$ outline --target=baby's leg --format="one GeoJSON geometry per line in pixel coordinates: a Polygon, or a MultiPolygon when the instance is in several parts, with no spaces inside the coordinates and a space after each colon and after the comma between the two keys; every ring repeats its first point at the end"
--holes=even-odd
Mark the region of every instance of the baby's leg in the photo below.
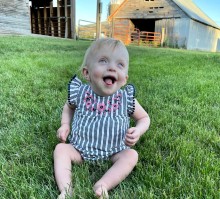
{"type": "Polygon", "coordinates": [[[112,159],[113,164],[112,166],[102,177],[94,186],[94,190],[97,197],[101,198],[105,198],[107,191],[115,187],[116,186],[129,175],[131,171],[132,171],[138,160],[138,154],[135,150],[131,149],[126,149],[112,156],[111,161],[112,159]]]}
{"type": "Polygon", "coordinates": [[[65,199],[65,196],[69,195],[70,197],[72,194],[72,187],[71,176],[72,178],[71,172],[72,162],[76,163],[80,163],[82,162],[82,158],[79,152],[70,144],[61,143],[57,145],[54,152],[54,166],[55,178],[59,189],[61,193],[58,198],[61,199],[65,199]]]}

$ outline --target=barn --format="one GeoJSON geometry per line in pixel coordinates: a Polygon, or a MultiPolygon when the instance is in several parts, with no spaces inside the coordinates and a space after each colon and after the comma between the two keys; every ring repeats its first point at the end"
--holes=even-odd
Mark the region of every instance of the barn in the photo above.
{"type": "Polygon", "coordinates": [[[161,44],[175,47],[184,48],[191,50],[200,50],[216,52],[220,52],[220,27],[201,10],[194,4],[192,0],[116,0],[111,1],[110,15],[108,20],[112,28],[111,33],[113,37],[120,39],[127,44],[137,41],[142,43],[146,42],[151,43],[161,41],[161,44]]]}
{"type": "Polygon", "coordinates": [[[1,0],[0,3],[0,34],[32,34],[30,33],[45,35],[61,37],[70,38],[74,38],[75,30],[75,20],[71,20],[75,18],[75,0],[57,0],[55,6],[53,0],[1,0]]]}

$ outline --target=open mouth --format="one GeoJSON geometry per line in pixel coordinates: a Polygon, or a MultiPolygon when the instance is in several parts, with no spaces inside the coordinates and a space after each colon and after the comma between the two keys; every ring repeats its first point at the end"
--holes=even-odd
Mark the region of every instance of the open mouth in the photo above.
{"type": "Polygon", "coordinates": [[[107,76],[103,78],[103,80],[107,85],[111,85],[115,83],[116,82],[116,78],[112,76],[107,76]]]}

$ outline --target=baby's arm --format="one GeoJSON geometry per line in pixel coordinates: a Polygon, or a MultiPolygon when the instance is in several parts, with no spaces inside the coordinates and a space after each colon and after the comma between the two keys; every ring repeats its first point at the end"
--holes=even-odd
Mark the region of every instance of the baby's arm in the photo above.
{"type": "Polygon", "coordinates": [[[135,121],[136,122],[136,126],[128,129],[127,132],[125,139],[125,144],[128,146],[133,146],[136,144],[140,137],[142,135],[148,130],[150,123],[150,119],[148,114],[139,103],[135,98],[135,110],[132,116],[132,117],[135,121]]]}
{"type": "Polygon", "coordinates": [[[70,129],[71,123],[75,109],[75,107],[68,104],[70,103],[66,102],[63,109],[61,121],[61,126],[57,131],[57,136],[61,142],[65,142],[70,132],[70,129]]]}

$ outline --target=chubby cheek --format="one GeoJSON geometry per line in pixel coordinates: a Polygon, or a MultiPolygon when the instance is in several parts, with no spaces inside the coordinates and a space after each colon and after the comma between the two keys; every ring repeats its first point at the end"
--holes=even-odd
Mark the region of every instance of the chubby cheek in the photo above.
{"type": "Polygon", "coordinates": [[[99,70],[93,70],[93,72],[91,74],[93,79],[97,80],[101,78],[102,80],[102,72],[99,70]]]}
{"type": "Polygon", "coordinates": [[[100,72],[96,70],[94,71],[93,72],[93,76],[95,77],[99,77],[100,76],[100,72]]]}

